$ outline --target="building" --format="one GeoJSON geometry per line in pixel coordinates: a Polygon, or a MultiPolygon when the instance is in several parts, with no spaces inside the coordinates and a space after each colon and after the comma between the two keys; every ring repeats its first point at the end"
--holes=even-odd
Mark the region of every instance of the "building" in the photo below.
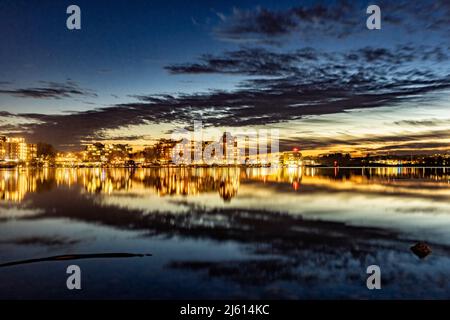
{"type": "Polygon", "coordinates": [[[288,167],[292,167],[301,166],[302,164],[302,155],[297,148],[294,148],[293,151],[283,152],[280,158],[280,164],[283,166],[288,167]]]}
{"type": "Polygon", "coordinates": [[[26,143],[24,138],[13,138],[1,136],[0,139],[0,160],[8,162],[29,162],[34,161],[37,157],[37,144],[30,144],[26,143]]]}
{"type": "Polygon", "coordinates": [[[72,167],[76,166],[81,162],[77,153],[68,152],[70,153],[57,153],[56,157],[55,158],[55,163],[57,166],[68,167],[72,167]]]}
{"type": "Polygon", "coordinates": [[[83,159],[85,162],[96,163],[109,163],[115,165],[121,165],[125,163],[130,160],[130,153],[132,152],[132,148],[127,145],[119,144],[111,144],[95,143],[87,145],[85,150],[83,153],[83,159]]]}
{"type": "Polygon", "coordinates": [[[221,140],[223,153],[222,163],[226,165],[235,165],[239,164],[239,153],[237,137],[232,136],[229,132],[224,132],[221,140]]]}
{"type": "Polygon", "coordinates": [[[173,154],[175,146],[176,146],[177,142],[169,139],[162,139],[158,141],[158,142],[155,146],[155,152],[157,159],[157,163],[165,165],[173,163],[172,162],[173,154]]]}
{"type": "Polygon", "coordinates": [[[0,161],[4,161],[6,157],[6,142],[7,138],[4,136],[0,136],[0,161]]]}

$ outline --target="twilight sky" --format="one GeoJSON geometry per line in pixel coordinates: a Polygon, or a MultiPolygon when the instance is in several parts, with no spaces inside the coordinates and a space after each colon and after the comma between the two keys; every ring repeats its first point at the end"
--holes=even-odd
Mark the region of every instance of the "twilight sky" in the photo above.
{"type": "Polygon", "coordinates": [[[299,146],[306,155],[330,151],[385,153],[418,153],[449,152],[450,145],[450,0],[344,1],[255,1],[239,0],[182,1],[104,0],[39,1],[1,0],[0,5],[0,134],[24,135],[32,142],[47,141],[62,150],[79,150],[81,144],[93,141],[125,142],[138,146],[148,145],[161,137],[169,137],[173,129],[191,126],[194,120],[201,120],[207,126],[230,131],[249,128],[280,129],[282,150],[299,146]],[[382,30],[366,29],[366,9],[369,4],[379,4],[382,14],[382,30]],[[66,7],[76,3],[81,9],[82,30],[67,30],[66,7]]]}

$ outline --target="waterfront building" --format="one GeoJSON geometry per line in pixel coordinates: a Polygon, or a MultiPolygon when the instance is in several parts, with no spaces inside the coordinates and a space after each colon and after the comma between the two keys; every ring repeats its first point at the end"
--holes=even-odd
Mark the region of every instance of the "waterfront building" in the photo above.
{"type": "Polygon", "coordinates": [[[126,163],[130,160],[130,155],[132,148],[127,145],[119,144],[111,144],[96,143],[87,145],[83,154],[83,161],[91,163],[107,163],[115,165],[122,165],[126,163]]]}
{"type": "Polygon", "coordinates": [[[297,148],[295,148],[291,151],[283,152],[280,158],[280,164],[283,166],[288,167],[292,167],[301,166],[302,164],[302,155],[297,148]]]}
{"type": "Polygon", "coordinates": [[[10,137],[0,136],[0,160],[7,162],[30,162],[34,161],[37,157],[37,144],[32,144],[26,143],[24,138],[10,137]]]}

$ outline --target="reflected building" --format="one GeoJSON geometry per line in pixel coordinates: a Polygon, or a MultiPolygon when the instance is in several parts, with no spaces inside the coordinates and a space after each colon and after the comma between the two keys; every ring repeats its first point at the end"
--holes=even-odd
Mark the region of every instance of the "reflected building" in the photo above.
{"type": "Polygon", "coordinates": [[[161,197],[175,195],[191,196],[209,192],[218,192],[223,199],[229,201],[232,197],[236,196],[239,186],[239,171],[233,170],[228,170],[229,172],[217,174],[213,170],[203,169],[176,169],[172,168],[142,169],[136,170],[95,168],[93,169],[74,169],[57,169],[55,176],[56,184],[68,186],[77,185],[82,185],[85,191],[92,193],[111,194],[114,192],[143,190],[154,193],[161,197]]]}
{"type": "Polygon", "coordinates": [[[11,202],[21,202],[25,197],[27,193],[37,192],[37,180],[36,176],[29,172],[20,172],[17,170],[0,170],[0,200],[11,202]]]}
{"type": "Polygon", "coordinates": [[[176,195],[197,195],[202,193],[217,192],[224,198],[230,199],[237,194],[239,183],[239,169],[220,170],[216,170],[208,168],[187,168],[183,169],[167,168],[160,168],[151,170],[141,170],[132,176],[133,182],[138,182],[146,188],[152,188],[159,196],[176,195]]]}
{"type": "Polygon", "coordinates": [[[220,182],[219,187],[219,193],[222,199],[227,202],[230,202],[232,198],[236,196],[238,192],[239,186],[239,180],[237,179],[232,179],[228,178],[223,181],[220,182]]]}
{"type": "Polygon", "coordinates": [[[373,192],[401,190],[408,193],[418,192],[417,186],[421,186],[422,193],[428,186],[432,186],[434,195],[439,193],[446,194],[450,180],[450,172],[445,169],[427,168],[364,168],[343,170],[294,167],[284,168],[270,168],[264,167],[243,169],[238,167],[212,168],[208,167],[186,168],[165,168],[156,168],[128,169],[122,168],[80,168],[6,169],[0,170],[0,200],[14,202],[19,202],[25,199],[28,193],[40,192],[60,187],[69,188],[81,188],[85,193],[108,195],[124,192],[162,196],[194,196],[209,193],[215,193],[227,202],[237,196],[240,188],[243,184],[257,183],[289,186],[290,190],[302,192],[305,186],[325,187],[331,190],[361,190],[373,192]]]}

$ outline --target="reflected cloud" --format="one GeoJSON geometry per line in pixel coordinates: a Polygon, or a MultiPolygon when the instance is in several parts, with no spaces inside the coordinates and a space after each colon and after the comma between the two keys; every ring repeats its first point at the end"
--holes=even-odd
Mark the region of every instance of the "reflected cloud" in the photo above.
{"type": "Polygon", "coordinates": [[[75,239],[69,239],[64,237],[54,236],[55,237],[47,236],[32,236],[28,237],[15,238],[11,239],[0,240],[0,245],[9,244],[15,245],[36,246],[68,246],[76,244],[80,242],[79,240],[75,239]]]}

